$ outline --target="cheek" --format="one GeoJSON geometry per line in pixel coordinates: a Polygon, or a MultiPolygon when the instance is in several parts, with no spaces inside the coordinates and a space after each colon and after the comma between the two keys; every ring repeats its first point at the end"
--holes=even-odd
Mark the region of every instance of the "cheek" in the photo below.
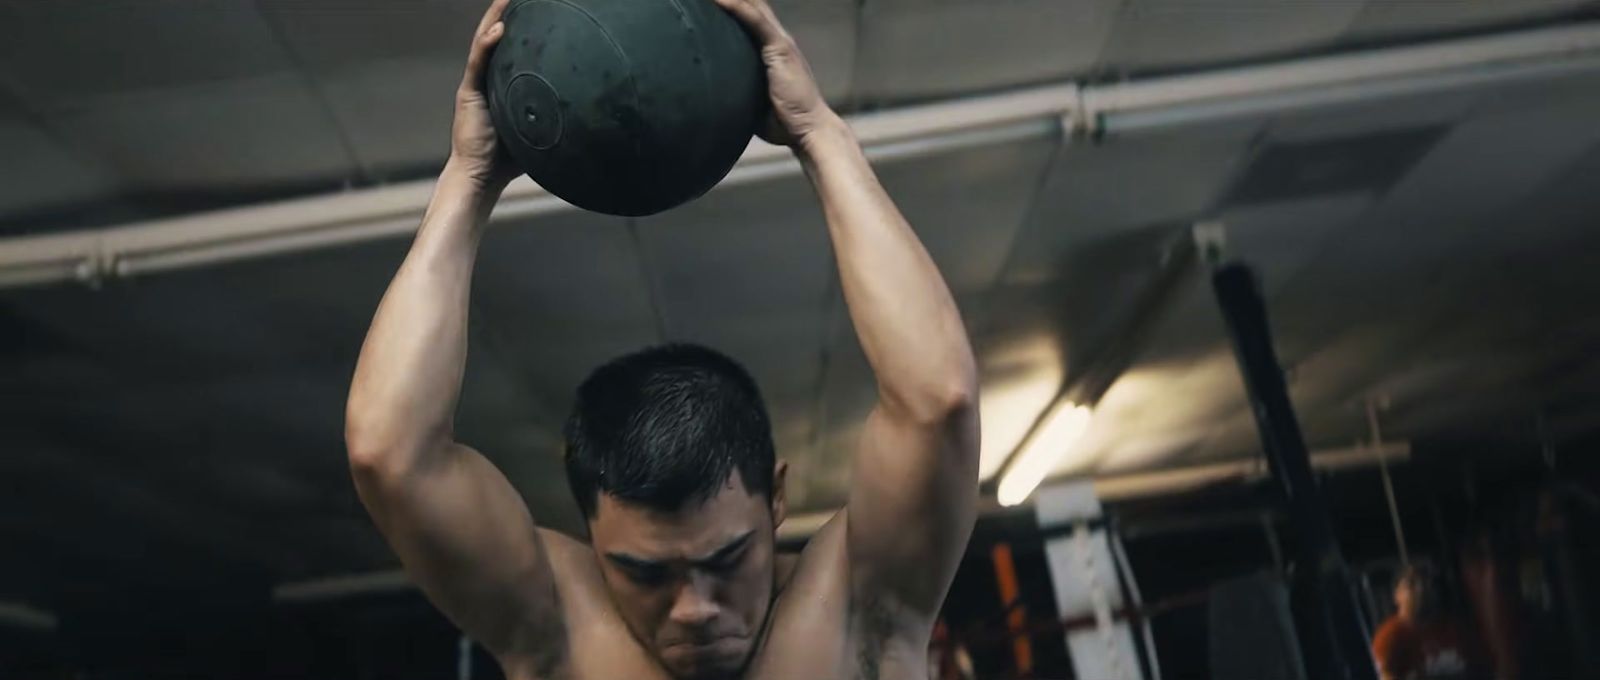
{"type": "Polygon", "coordinates": [[[748,618],[760,616],[764,611],[771,593],[772,583],[772,575],[769,562],[761,559],[747,559],[744,564],[729,577],[726,587],[732,601],[729,605],[748,618]]]}
{"type": "Polygon", "coordinates": [[[639,586],[624,574],[608,571],[606,577],[607,583],[614,596],[618,608],[623,617],[635,626],[650,630],[666,618],[670,610],[671,602],[668,589],[639,586]]]}

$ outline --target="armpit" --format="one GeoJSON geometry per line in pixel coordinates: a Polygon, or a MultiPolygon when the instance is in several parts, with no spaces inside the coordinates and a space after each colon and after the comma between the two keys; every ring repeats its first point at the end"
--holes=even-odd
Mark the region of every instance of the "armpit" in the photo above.
{"type": "Polygon", "coordinates": [[[853,604],[851,618],[851,636],[855,643],[858,677],[864,680],[893,680],[903,677],[926,677],[925,670],[918,675],[918,669],[925,665],[928,631],[902,607],[884,595],[866,594],[857,598],[853,604]]]}

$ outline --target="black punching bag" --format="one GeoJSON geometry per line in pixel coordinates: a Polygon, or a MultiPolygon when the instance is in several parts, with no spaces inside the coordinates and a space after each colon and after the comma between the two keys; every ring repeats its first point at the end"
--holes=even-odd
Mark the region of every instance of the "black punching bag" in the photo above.
{"type": "Polygon", "coordinates": [[[514,0],[503,15],[505,31],[491,59],[486,85],[490,112],[499,138],[511,157],[537,184],[579,208],[615,215],[642,216],[664,211],[700,196],[724,178],[745,149],[768,107],[764,69],[755,45],[736,19],[709,0],[514,0]]]}

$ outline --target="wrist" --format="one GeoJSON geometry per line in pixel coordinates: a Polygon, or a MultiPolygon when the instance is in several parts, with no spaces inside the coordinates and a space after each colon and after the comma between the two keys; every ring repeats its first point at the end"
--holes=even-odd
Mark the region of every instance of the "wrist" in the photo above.
{"type": "MultiPolygon", "coordinates": [[[[493,183],[452,157],[445,165],[438,178],[424,216],[424,228],[434,222],[461,227],[472,233],[479,232],[486,223],[504,187],[504,183],[493,183]]],[[[448,231],[458,231],[457,227],[448,231]]]]}
{"type": "Polygon", "coordinates": [[[477,160],[465,158],[452,154],[447,160],[440,174],[439,182],[441,186],[448,184],[479,195],[488,199],[491,204],[496,200],[512,178],[499,176],[504,173],[496,173],[492,164],[477,160]]]}
{"type": "Polygon", "coordinates": [[[834,112],[828,111],[823,119],[793,145],[794,152],[803,164],[808,165],[841,151],[859,150],[859,143],[848,123],[834,112]]]}

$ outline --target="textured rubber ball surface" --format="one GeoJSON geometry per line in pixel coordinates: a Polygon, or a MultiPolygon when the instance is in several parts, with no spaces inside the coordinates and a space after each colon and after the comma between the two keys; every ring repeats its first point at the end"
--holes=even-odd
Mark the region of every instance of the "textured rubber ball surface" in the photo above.
{"type": "Polygon", "coordinates": [[[508,153],[532,179],[553,194],[580,208],[613,215],[640,216],[661,212],[699,197],[724,178],[747,146],[768,106],[764,70],[755,45],[735,19],[709,0],[514,0],[503,16],[506,31],[492,57],[485,82],[493,124],[508,153]]]}

